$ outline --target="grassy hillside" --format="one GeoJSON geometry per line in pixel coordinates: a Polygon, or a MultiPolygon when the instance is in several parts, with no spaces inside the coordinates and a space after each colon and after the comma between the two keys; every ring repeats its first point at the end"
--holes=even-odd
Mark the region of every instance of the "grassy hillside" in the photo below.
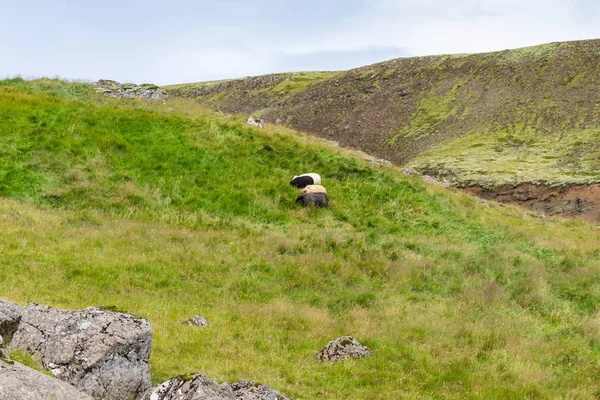
{"type": "Polygon", "coordinates": [[[341,146],[352,146],[399,164],[406,164],[431,173],[445,176],[459,186],[478,185],[486,187],[544,181],[551,185],[600,183],[600,101],[597,95],[600,89],[600,40],[557,43],[491,53],[403,58],[327,75],[320,73],[306,84],[295,86],[293,74],[281,74],[212,83],[190,84],[167,88],[174,95],[190,97],[224,112],[262,115],[269,122],[279,120],[301,130],[340,142],[341,146]],[[284,85],[295,89],[282,92],[275,89],[284,85]]]}
{"type": "Polygon", "coordinates": [[[157,104],[101,98],[82,85],[45,80],[31,82],[15,79],[0,82],[0,296],[25,304],[31,301],[69,309],[103,303],[149,319],[155,332],[150,370],[156,383],[181,373],[202,371],[219,380],[251,379],[268,384],[297,399],[484,398],[597,398],[600,373],[600,253],[596,244],[600,228],[580,222],[546,219],[509,206],[484,208],[472,198],[402,175],[392,167],[374,168],[345,151],[322,145],[281,127],[249,128],[236,118],[211,114],[193,102],[177,99],[157,104]],[[330,209],[299,208],[293,203],[298,191],[287,184],[292,175],[309,171],[320,172],[331,199],[330,209]],[[331,338],[350,333],[375,351],[370,358],[333,364],[318,364],[313,357],[331,338]],[[208,329],[194,329],[180,323],[196,313],[210,320],[208,329]]]}

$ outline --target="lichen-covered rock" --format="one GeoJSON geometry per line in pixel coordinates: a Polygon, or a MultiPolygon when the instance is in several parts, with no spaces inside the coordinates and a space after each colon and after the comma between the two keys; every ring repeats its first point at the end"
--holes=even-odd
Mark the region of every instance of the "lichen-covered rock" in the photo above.
{"type": "Polygon", "coordinates": [[[154,387],[151,392],[147,393],[143,400],[234,400],[236,399],[232,389],[228,384],[220,384],[200,372],[191,376],[173,378],[165,382],[154,387]]]}
{"type": "Polygon", "coordinates": [[[60,380],[44,374],[23,365],[17,362],[9,361],[0,359],[0,399],[7,400],[92,400],[92,397],[78,390],[74,387],[60,380]]]}
{"type": "Polygon", "coordinates": [[[235,395],[235,400],[292,400],[283,394],[267,385],[261,384],[260,385],[250,381],[241,380],[230,385],[235,395]]]}
{"type": "Polygon", "coordinates": [[[267,385],[260,385],[250,381],[242,380],[231,384],[225,383],[219,384],[212,379],[201,373],[193,375],[173,378],[161,384],[156,386],[145,396],[143,400],[292,400],[284,395],[267,385]]]}
{"type": "Polygon", "coordinates": [[[30,304],[24,314],[18,329],[13,338],[11,348],[18,348],[33,354],[43,367],[50,370],[56,377],[73,385],[94,397],[109,400],[119,400],[131,398],[139,398],[151,387],[148,360],[150,355],[151,339],[151,329],[147,320],[126,314],[104,310],[94,307],[73,311],[55,309],[47,306],[30,304]]]}
{"type": "Polygon", "coordinates": [[[358,342],[357,340],[350,336],[343,336],[329,342],[326,347],[317,354],[317,360],[321,362],[326,361],[337,361],[349,358],[357,359],[371,354],[372,350],[358,342]]]}
{"type": "Polygon", "coordinates": [[[201,327],[205,327],[209,324],[207,320],[203,316],[199,315],[195,315],[195,316],[183,322],[184,325],[201,327]]]}
{"type": "Polygon", "coordinates": [[[1,298],[0,299],[0,336],[2,336],[5,341],[9,342],[16,331],[19,325],[19,323],[25,311],[25,308],[21,306],[1,298]]]}
{"type": "Polygon", "coordinates": [[[138,85],[130,83],[121,84],[112,80],[101,80],[91,85],[98,92],[103,94],[108,97],[123,99],[128,99],[139,98],[150,101],[165,100],[168,96],[168,94],[157,86],[152,84],[146,84],[138,85]]]}

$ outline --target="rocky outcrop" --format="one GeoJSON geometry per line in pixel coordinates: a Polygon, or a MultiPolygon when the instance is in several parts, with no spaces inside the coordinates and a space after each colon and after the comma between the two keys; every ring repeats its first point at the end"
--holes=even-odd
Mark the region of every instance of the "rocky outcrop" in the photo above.
{"type": "Polygon", "coordinates": [[[157,86],[152,84],[147,84],[137,85],[129,83],[121,84],[112,80],[100,80],[92,85],[98,93],[101,93],[108,97],[123,99],[127,99],[140,98],[144,100],[152,101],[163,100],[167,98],[168,94],[157,86]]]}
{"type": "Polygon", "coordinates": [[[144,400],[234,400],[235,396],[231,387],[227,384],[220,384],[203,374],[199,373],[191,376],[173,378],[161,384],[154,387],[151,392],[144,397],[144,400]]]}
{"type": "Polygon", "coordinates": [[[212,379],[201,373],[192,375],[173,378],[161,384],[154,387],[144,398],[144,400],[292,400],[283,394],[267,385],[260,385],[250,381],[243,380],[230,384],[225,383],[219,384],[212,379]]]}
{"type": "Polygon", "coordinates": [[[78,390],[74,387],[60,380],[44,374],[23,365],[17,362],[0,359],[0,399],[5,400],[92,400],[92,397],[78,390]]]}
{"type": "Polygon", "coordinates": [[[16,331],[18,327],[20,321],[25,311],[25,308],[21,306],[6,300],[0,298],[0,335],[4,341],[9,342],[16,331]]]}
{"type": "Polygon", "coordinates": [[[251,116],[247,121],[247,124],[252,125],[250,126],[261,127],[261,129],[264,125],[264,120],[259,118],[255,118],[251,116]]]}
{"type": "Polygon", "coordinates": [[[337,361],[349,358],[358,359],[371,354],[372,350],[363,345],[351,336],[343,336],[329,342],[326,347],[317,354],[317,360],[321,362],[328,361],[337,361]]]}
{"type": "Polygon", "coordinates": [[[108,311],[93,307],[75,311],[61,310],[42,305],[30,304],[23,315],[20,325],[12,340],[11,349],[18,348],[33,354],[43,367],[50,370],[56,377],[73,385],[94,397],[109,400],[119,400],[131,398],[140,398],[151,387],[148,360],[150,355],[151,339],[151,329],[147,320],[116,312],[108,311]]]}

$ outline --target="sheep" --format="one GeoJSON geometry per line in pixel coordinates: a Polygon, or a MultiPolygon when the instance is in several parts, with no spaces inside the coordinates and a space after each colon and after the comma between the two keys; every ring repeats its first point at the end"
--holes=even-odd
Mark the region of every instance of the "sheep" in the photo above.
{"type": "Polygon", "coordinates": [[[310,193],[327,193],[327,191],[324,186],[318,185],[309,185],[307,186],[301,190],[301,194],[310,193]]]}
{"type": "Polygon", "coordinates": [[[329,203],[328,197],[326,193],[318,192],[320,193],[307,193],[301,194],[297,197],[296,202],[298,204],[305,205],[314,204],[315,207],[327,207],[329,203]]]}
{"type": "Polygon", "coordinates": [[[321,182],[321,178],[319,174],[313,173],[308,173],[297,176],[294,176],[292,180],[290,181],[290,185],[301,189],[309,185],[319,185],[321,182]]]}

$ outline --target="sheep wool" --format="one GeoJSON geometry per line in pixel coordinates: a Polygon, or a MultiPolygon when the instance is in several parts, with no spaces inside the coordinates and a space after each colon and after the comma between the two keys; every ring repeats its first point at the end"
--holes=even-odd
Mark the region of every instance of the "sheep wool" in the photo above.
{"type": "Polygon", "coordinates": [[[320,192],[321,193],[307,193],[301,194],[296,198],[296,203],[305,206],[313,203],[315,207],[327,207],[329,203],[328,194],[320,192]]]}
{"type": "Polygon", "coordinates": [[[327,191],[324,186],[318,185],[309,185],[307,186],[301,190],[301,194],[310,193],[327,193],[327,191]]]}
{"type": "Polygon", "coordinates": [[[301,189],[309,185],[319,185],[321,182],[321,178],[319,174],[313,173],[305,173],[307,174],[302,174],[298,176],[294,176],[292,180],[290,181],[290,185],[301,189]]]}

